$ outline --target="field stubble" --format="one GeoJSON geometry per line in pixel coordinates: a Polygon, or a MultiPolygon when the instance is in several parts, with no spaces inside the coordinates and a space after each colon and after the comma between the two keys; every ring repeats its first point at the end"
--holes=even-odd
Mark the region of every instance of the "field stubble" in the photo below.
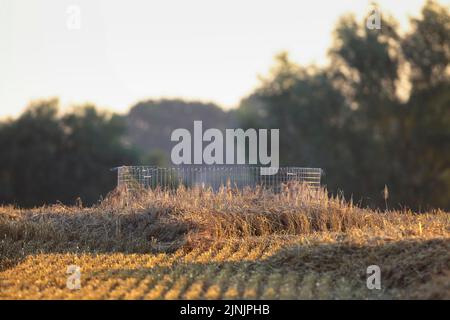
{"type": "Polygon", "coordinates": [[[191,189],[180,188],[175,192],[156,190],[131,195],[122,190],[116,190],[96,206],[88,208],[57,205],[27,210],[10,207],[0,207],[0,299],[305,299],[450,298],[450,218],[448,213],[438,210],[423,214],[416,214],[407,210],[382,212],[359,208],[339,198],[329,197],[324,190],[312,191],[300,185],[289,185],[278,194],[259,189],[238,190],[226,187],[217,192],[199,188],[191,189]],[[366,267],[376,264],[381,268],[381,290],[369,290],[366,286],[366,267]],[[67,267],[73,264],[81,267],[81,290],[66,289],[67,267]]]}

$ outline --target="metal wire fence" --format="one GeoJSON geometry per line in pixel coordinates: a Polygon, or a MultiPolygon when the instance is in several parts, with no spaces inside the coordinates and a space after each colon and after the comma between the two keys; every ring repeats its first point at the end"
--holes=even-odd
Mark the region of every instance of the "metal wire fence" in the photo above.
{"type": "Polygon", "coordinates": [[[190,166],[170,167],[164,168],[153,166],[122,166],[117,168],[117,186],[129,190],[135,190],[146,188],[176,189],[182,185],[188,188],[197,186],[204,187],[209,187],[214,190],[218,190],[221,187],[226,186],[240,188],[249,187],[254,188],[258,186],[275,190],[279,190],[282,185],[291,182],[298,182],[315,189],[319,188],[323,170],[319,168],[287,167],[283,167],[279,168],[275,175],[261,175],[261,167],[251,166],[190,166]]]}

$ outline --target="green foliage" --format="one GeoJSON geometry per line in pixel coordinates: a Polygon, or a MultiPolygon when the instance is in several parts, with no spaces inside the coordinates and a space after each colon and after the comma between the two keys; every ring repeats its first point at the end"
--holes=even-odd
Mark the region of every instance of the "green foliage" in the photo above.
{"type": "Polygon", "coordinates": [[[144,156],[142,156],[142,160],[141,162],[146,165],[151,165],[161,167],[166,167],[170,165],[170,160],[169,160],[164,152],[160,150],[156,149],[144,156]]]}
{"type": "Polygon", "coordinates": [[[298,66],[291,62],[285,53],[278,56],[276,65],[270,75],[250,97],[242,101],[238,114],[244,126],[280,128],[280,154],[282,163],[309,166],[321,166],[326,172],[325,181],[331,191],[344,190],[346,195],[367,204],[379,206],[383,205],[382,189],[386,184],[390,191],[389,203],[424,209],[428,206],[450,208],[450,80],[449,73],[450,51],[450,15],[447,9],[429,0],[423,9],[421,18],[412,21],[412,31],[400,37],[393,19],[383,19],[381,30],[368,30],[363,22],[359,23],[352,17],[344,17],[336,28],[334,46],[329,50],[331,65],[322,69],[298,66]],[[405,83],[411,87],[409,94],[405,91],[405,83]]]}
{"type": "Polygon", "coordinates": [[[240,127],[263,128],[280,128],[280,160],[282,165],[322,166],[326,173],[324,180],[331,192],[343,190],[346,196],[370,205],[385,207],[382,189],[387,186],[389,208],[400,205],[424,210],[431,206],[450,209],[450,16],[449,9],[429,0],[424,7],[420,18],[412,19],[410,32],[400,35],[396,22],[383,12],[382,29],[368,30],[364,21],[358,22],[351,16],[343,17],[336,27],[333,44],[329,51],[330,65],[324,68],[297,66],[284,52],[277,57],[275,66],[259,88],[242,102],[239,110],[226,112],[212,104],[174,100],[145,101],[134,106],[126,117],[100,113],[91,105],[84,106],[59,116],[57,99],[34,103],[17,120],[0,123],[0,203],[15,203],[21,206],[32,206],[59,201],[72,204],[79,196],[86,204],[91,204],[115,186],[115,175],[108,170],[112,167],[129,164],[166,165],[170,156],[170,133],[177,128],[190,128],[194,120],[202,120],[205,127],[224,128],[240,127]],[[139,154],[129,146],[139,147],[139,154]]]}
{"type": "Polygon", "coordinates": [[[74,203],[79,196],[85,204],[92,204],[114,187],[116,177],[109,171],[112,167],[125,164],[134,164],[137,160],[137,153],[124,146],[121,140],[125,127],[122,119],[118,117],[100,113],[92,106],[81,107],[70,113],[58,116],[58,100],[50,100],[36,103],[30,106],[18,120],[5,123],[0,127],[0,147],[2,151],[0,155],[0,203],[13,203],[27,207],[57,202],[74,203]]]}

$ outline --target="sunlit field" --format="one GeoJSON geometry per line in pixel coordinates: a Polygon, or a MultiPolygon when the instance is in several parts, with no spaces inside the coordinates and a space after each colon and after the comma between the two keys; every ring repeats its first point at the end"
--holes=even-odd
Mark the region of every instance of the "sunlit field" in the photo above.
{"type": "Polygon", "coordinates": [[[26,210],[8,207],[0,208],[0,299],[356,299],[415,298],[438,299],[450,299],[450,215],[440,210],[418,215],[408,211],[374,211],[357,207],[339,198],[329,197],[324,190],[312,191],[299,185],[287,185],[280,192],[274,193],[260,189],[239,190],[226,186],[218,192],[202,189],[179,189],[175,192],[156,190],[132,195],[118,189],[96,206],[88,208],[57,205],[26,210]],[[381,270],[381,289],[368,290],[367,284],[367,268],[371,265],[378,265],[381,270]],[[67,288],[67,268],[71,265],[79,266],[81,271],[81,287],[75,291],[67,288]]]}

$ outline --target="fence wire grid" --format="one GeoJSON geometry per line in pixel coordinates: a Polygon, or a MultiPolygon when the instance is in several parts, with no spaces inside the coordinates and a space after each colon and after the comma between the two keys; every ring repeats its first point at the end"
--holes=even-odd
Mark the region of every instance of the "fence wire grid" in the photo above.
{"type": "Polygon", "coordinates": [[[289,167],[280,167],[277,173],[272,175],[261,175],[261,167],[251,166],[196,166],[168,167],[146,166],[122,166],[113,169],[117,171],[117,186],[128,190],[149,189],[161,188],[162,189],[176,189],[182,185],[188,188],[199,186],[200,187],[208,187],[214,190],[218,190],[224,186],[229,186],[241,189],[248,187],[254,188],[258,186],[269,189],[279,190],[282,185],[291,182],[299,182],[311,188],[316,189],[320,187],[323,170],[319,168],[289,167]]]}

